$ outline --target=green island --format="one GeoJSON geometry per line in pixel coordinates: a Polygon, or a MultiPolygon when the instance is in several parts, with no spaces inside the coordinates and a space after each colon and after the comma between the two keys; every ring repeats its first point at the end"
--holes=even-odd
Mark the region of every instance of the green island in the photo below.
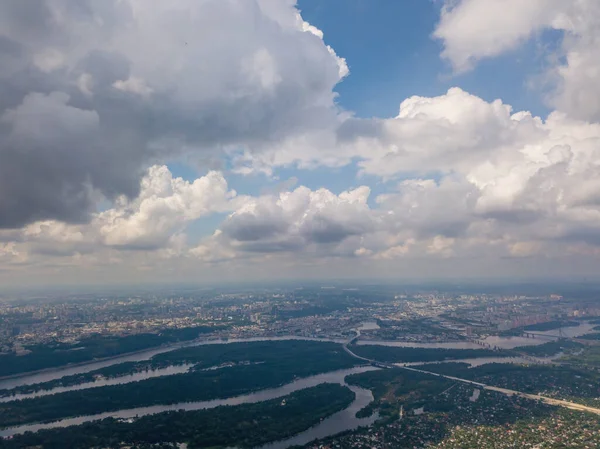
{"type": "Polygon", "coordinates": [[[354,393],[346,387],[336,384],[323,384],[298,391],[284,397],[259,403],[234,406],[224,406],[208,410],[167,412],[141,417],[130,423],[111,418],[70,427],[45,430],[17,435],[11,439],[0,440],[0,449],[14,449],[26,447],[35,447],[40,449],[87,448],[94,447],[165,448],[178,448],[177,443],[187,443],[187,448],[220,448],[229,447],[250,448],[289,437],[307,429],[334,413],[347,407],[355,398],[354,393]]]}
{"type": "Polygon", "coordinates": [[[537,357],[548,357],[556,355],[560,353],[570,353],[578,351],[585,347],[583,344],[569,340],[558,340],[556,341],[552,341],[538,345],[522,346],[514,348],[514,351],[537,357]]]}
{"type": "Polygon", "coordinates": [[[183,348],[167,353],[157,355],[151,360],[157,364],[196,363],[193,371],[164,377],[158,377],[125,384],[98,387],[55,394],[33,398],[0,403],[0,424],[7,427],[34,422],[46,422],[68,417],[85,415],[160,404],[199,401],[236,396],[267,388],[272,388],[291,382],[295,379],[335,370],[349,368],[364,363],[345,352],[340,344],[298,340],[234,343],[223,345],[205,345],[183,348]]]}
{"type": "Polygon", "coordinates": [[[379,410],[380,417],[384,420],[393,420],[397,418],[401,406],[405,403],[417,408],[426,403],[431,403],[431,398],[441,393],[452,385],[451,381],[426,374],[395,368],[350,375],[346,377],[346,382],[351,385],[355,385],[372,391],[374,398],[373,402],[357,412],[357,417],[370,416],[375,409],[379,410]]]}
{"type": "Polygon", "coordinates": [[[352,351],[358,355],[369,359],[392,363],[427,362],[473,358],[492,357],[508,357],[516,355],[515,353],[507,350],[497,351],[486,349],[459,349],[396,347],[379,345],[352,345],[352,351]]]}
{"type": "Polygon", "coordinates": [[[572,364],[578,366],[585,367],[600,368],[600,346],[587,346],[577,353],[573,353],[561,358],[561,362],[572,364]]]}
{"type": "Polygon", "coordinates": [[[577,338],[585,340],[600,340],[600,333],[587,333],[589,334],[585,334],[578,337],[577,338]]]}
{"type": "Polygon", "coordinates": [[[0,355],[0,377],[13,375],[62,366],[70,364],[88,362],[96,359],[112,357],[181,341],[193,340],[204,334],[212,332],[220,328],[209,326],[198,326],[189,328],[175,329],[166,329],[157,334],[149,333],[139,334],[122,337],[115,337],[93,336],[83,339],[76,343],[68,344],[57,342],[51,344],[26,346],[26,348],[30,353],[23,355],[10,354],[0,355]]]}
{"type": "Polygon", "coordinates": [[[148,362],[124,362],[84,373],[79,373],[40,383],[23,385],[9,389],[0,389],[0,397],[5,397],[17,394],[28,394],[43,391],[51,390],[58,387],[66,387],[78,385],[95,381],[99,378],[103,378],[107,379],[116,378],[145,371],[152,369],[148,362]]]}
{"type": "Polygon", "coordinates": [[[548,331],[558,329],[565,327],[578,327],[582,323],[575,321],[569,321],[555,320],[551,321],[529,325],[523,327],[523,331],[548,331]]]}

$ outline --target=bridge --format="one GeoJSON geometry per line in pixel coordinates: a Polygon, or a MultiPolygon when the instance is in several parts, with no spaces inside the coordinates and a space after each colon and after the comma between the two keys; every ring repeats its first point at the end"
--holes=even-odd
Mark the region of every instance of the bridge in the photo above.
{"type": "Polygon", "coordinates": [[[548,338],[552,340],[559,339],[565,339],[568,337],[566,337],[561,333],[558,335],[534,332],[527,331],[523,331],[522,336],[526,337],[527,338],[548,338]]]}

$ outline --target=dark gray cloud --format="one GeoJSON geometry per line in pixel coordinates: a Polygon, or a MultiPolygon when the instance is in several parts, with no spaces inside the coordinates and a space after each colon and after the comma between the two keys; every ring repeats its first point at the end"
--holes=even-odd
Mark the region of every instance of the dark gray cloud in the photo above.
{"type": "Polygon", "coordinates": [[[369,232],[372,228],[371,217],[356,215],[348,220],[341,219],[333,214],[326,216],[321,214],[317,214],[310,220],[305,222],[301,228],[301,232],[305,239],[310,243],[325,244],[339,243],[348,237],[355,235],[361,235],[369,232]]]}
{"type": "Polygon", "coordinates": [[[138,194],[141,175],[150,164],[180,156],[185,150],[203,153],[196,160],[216,160],[224,147],[233,146],[255,151],[310,128],[321,129],[336,120],[332,89],[341,77],[339,63],[318,36],[301,30],[294,6],[256,0],[219,1],[175,0],[149,6],[147,2],[107,0],[38,0],[30,2],[3,2],[0,7],[0,228],[16,228],[37,220],[54,219],[77,223],[88,219],[99,193],[110,199],[123,194],[133,198],[138,194]]]}
{"type": "Polygon", "coordinates": [[[263,239],[272,238],[286,231],[289,225],[278,218],[268,216],[264,217],[260,217],[250,214],[237,214],[229,219],[223,224],[222,229],[225,234],[235,240],[242,242],[247,242],[258,241],[263,239]]]}
{"type": "Polygon", "coordinates": [[[136,141],[104,127],[97,111],[81,109],[68,105],[69,95],[57,92],[48,95],[37,93],[28,94],[17,108],[8,110],[2,115],[0,146],[0,228],[15,228],[32,221],[51,218],[71,222],[85,221],[93,206],[93,192],[96,188],[110,199],[119,194],[136,195],[139,184],[137,178],[140,168],[141,152],[136,156],[131,147],[136,141]],[[103,137],[106,132],[111,132],[110,140],[103,137]],[[126,153],[120,157],[119,150],[126,153]]]}
{"type": "Polygon", "coordinates": [[[305,187],[299,187],[294,191],[248,199],[248,203],[240,210],[229,216],[220,227],[221,232],[216,239],[226,246],[231,244],[238,250],[250,252],[274,252],[299,251],[316,246],[333,247],[354,236],[362,236],[375,230],[375,214],[368,208],[367,201],[370,191],[364,187],[337,195],[325,189],[312,191],[305,187]]]}

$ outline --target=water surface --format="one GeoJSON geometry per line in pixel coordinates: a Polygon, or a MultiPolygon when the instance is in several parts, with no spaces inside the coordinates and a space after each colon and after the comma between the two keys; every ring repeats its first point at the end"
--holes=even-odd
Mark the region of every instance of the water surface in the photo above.
{"type": "Polygon", "coordinates": [[[0,403],[44,396],[72,391],[81,390],[92,388],[130,383],[157,377],[186,373],[194,364],[184,364],[182,365],[176,365],[154,370],[147,370],[127,375],[110,378],[104,378],[89,382],[68,386],[60,386],[46,390],[40,390],[30,393],[15,394],[10,396],[0,397],[0,403]]]}
{"type": "Polygon", "coordinates": [[[0,389],[11,389],[20,386],[46,382],[67,376],[86,373],[110,366],[126,362],[136,362],[150,360],[153,356],[185,347],[219,344],[226,344],[244,342],[277,341],[297,340],[331,342],[338,343],[345,343],[344,339],[335,339],[317,338],[293,336],[281,336],[279,337],[264,337],[229,339],[208,339],[172,344],[133,353],[126,354],[98,361],[93,361],[75,365],[68,365],[32,373],[25,373],[0,380],[0,389]]]}
{"type": "MultiPolygon", "coordinates": [[[[229,398],[206,401],[188,402],[166,405],[159,405],[135,408],[64,419],[48,423],[29,424],[0,430],[0,437],[5,437],[30,431],[35,432],[42,429],[59,428],[77,425],[87,422],[99,420],[109,417],[127,419],[169,411],[183,410],[187,411],[208,409],[226,405],[236,405],[261,402],[282,397],[303,389],[313,387],[322,383],[337,383],[345,386],[344,380],[347,375],[366,372],[379,369],[369,366],[334,371],[300,379],[277,388],[267,389],[244,395],[229,398]]],[[[352,426],[364,425],[353,416],[355,412],[369,403],[373,398],[370,391],[356,387],[351,388],[356,394],[356,399],[346,410],[353,409],[346,414],[339,412],[331,416],[333,422],[324,427],[333,430],[340,428],[337,432],[353,428],[352,426]]],[[[321,424],[314,427],[315,432],[323,432],[324,428],[320,426],[330,418],[326,418],[321,424]]]]}

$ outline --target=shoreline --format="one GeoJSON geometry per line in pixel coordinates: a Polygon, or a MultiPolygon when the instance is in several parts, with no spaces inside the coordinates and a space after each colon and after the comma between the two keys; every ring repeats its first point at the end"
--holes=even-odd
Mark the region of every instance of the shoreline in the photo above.
{"type": "MultiPolygon", "coordinates": [[[[74,363],[70,363],[54,367],[44,368],[39,370],[23,372],[5,376],[0,376],[0,381],[11,380],[29,376],[59,371],[68,368],[74,368],[96,363],[117,359],[123,357],[131,356],[145,352],[163,348],[167,348],[173,346],[182,345],[181,341],[176,343],[166,343],[161,345],[124,353],[107,357],[90,359],[91,360],[74,363]]],[[[185,343],[193,342],[198,339],[186,340],[185,343]]]]}

